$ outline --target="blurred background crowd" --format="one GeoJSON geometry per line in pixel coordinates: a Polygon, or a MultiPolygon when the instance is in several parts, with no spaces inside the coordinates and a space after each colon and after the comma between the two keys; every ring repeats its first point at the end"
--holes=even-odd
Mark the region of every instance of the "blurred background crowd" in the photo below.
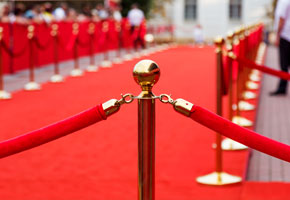
{"type": "Polygon", "coordinates": [[[76,21],[80,22],[90,20],[97,21],[112,18],[117,21],[120,21],[122,18],[120,5],[116,4],[112,6],[106,6],[105,7],[103,3],[99,3],[94,6],[88,3],[82,4],[79,9],[71,7],[68,3],[64,2],[60,2],[53,4],[49,2],[34,4],[27,5],[19,2],[12,6],[8,3],[5,3],[2,7],[0,13],[0,18],[1,22],[7,23],[8,22],[12,23],[14,22],[22,24],[28,24],[32,22],[39,23],[45,22],[50,23],[54,21],[76,21]]]}

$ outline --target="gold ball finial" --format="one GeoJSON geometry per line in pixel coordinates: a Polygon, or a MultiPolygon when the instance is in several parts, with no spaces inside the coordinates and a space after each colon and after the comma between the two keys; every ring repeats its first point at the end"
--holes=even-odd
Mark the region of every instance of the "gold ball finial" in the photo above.
{"type": "Polygon", "coordinates": [[[224,38],[220,36],[219,36],[215,38],[214,42],[216,46],[223,45],[224,43],[224,38]]]}
{"type": "Polygon", "coordinates": [[[134,79],[141,87],[143,91],[149,91],[152,89],[153,85],[157,83],[159,79],[160,75],[160,69],[156,63],[154,61],[150,60],[142,60],[136,64],[133,70],[133,75],[134,79]]]}

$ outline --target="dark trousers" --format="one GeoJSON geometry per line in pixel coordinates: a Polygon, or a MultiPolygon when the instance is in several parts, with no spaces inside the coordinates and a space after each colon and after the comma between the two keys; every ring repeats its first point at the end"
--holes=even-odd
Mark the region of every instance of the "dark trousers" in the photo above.
{"type": "Polygon", "coordinates": [[[134,39],[133,44],[136,51],[137,49],[139,44],[144,50],[145,46],[144,42],[140,35],[140,30],[141,30],[139,26],[131,26],[131,34],[135,34],[133,33],[137,30],[138,31],[137,36],[138,37],[134,39]]]}
{"type": "MultiPolygon", "coordinates": [[[[280,66],[281,70],[287,72],[288,74],[288,69],[290,66],[290,42],[282,38],[280,38],[279,50],[280,62],[280,66]]],[[[286,93],[287,91],[287,86],[288,84],[287,80],[280,79],[280,81],[278,89],[279,92],[283,92],[286,93]]]]}

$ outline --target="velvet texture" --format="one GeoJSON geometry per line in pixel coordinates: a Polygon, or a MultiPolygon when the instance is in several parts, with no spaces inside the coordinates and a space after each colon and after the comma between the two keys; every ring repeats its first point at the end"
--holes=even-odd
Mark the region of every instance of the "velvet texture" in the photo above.
{"type": "Polygon", "coordinates": [[[24,151],[38,146],[49,142],[84,128],[102,120],[106,120],[106,116],[103,109],[101,104],[94,107],[76,115],[59,122],[52,124],[48,126],[28,133],[8,140],[4,141],[0,143],[0,158],[2,158],[24,151]]]}
{"type": "Polygon", "coordinates": [[[290,146],[273,140],[269,138],[263,136],[253,131],[246,129],[235,124],[213,113],[198,106],[194,106],[191,113],[190,118],[203,125],[225,136],[243,144],[249,147],[257,150],[264,153],[280,159],[285,161],[290,162],[290,146]]]}

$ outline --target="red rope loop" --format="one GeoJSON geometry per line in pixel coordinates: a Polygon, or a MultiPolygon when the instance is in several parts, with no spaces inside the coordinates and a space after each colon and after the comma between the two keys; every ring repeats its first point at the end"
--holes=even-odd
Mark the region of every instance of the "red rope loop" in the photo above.
{"type": "Polygon", "coordinates": [[[237,56],[235,59],[239,62],[243,64],[244,66],[249,68],[256,69],[265,73],[273,75],[285,80],[290,80],[290,74],[286,72],[273,69],[265,66],[259,65],[252,61],[243,57],[237,56]]]}
{"type": "Polygon", "coordinates": [[[35,37],[35,40],[34,40],[36,44],[36,45],[39,49],[44,50],[48,48],[50,46],[51,42],[51,37],[43,44],[41,44],[38,37],[35,37]]]}
{"type": "Polygon", "coordinates": [[[249,147],[257,150],[264,153],[280,159],[285,161],[290,162],[290,146],[271,139],[261,135],[253,131],[246,129],[235,124],[230,121],[223,118],[201,107],[194,105],[191,111],[190,118],[199,123],[214,131],[243,144],[249,147]]]}
{"type": "Polygon", "coordinates": [[[13,50],[2,40],[1,39],[1,43],[4,48],[3,48],[10,56],[15,58],[23,55],[26,50],[28,47],[28,41],[21,50],[17,52],[13,52],[13,50]]]}
{"type": "Polygon", "coordinates": [[[24,151],[41,145],[57,139],[89,126],[95,123],[106,119],[106,115],[102,107],[102,103],[96,106],[76,115],[48,126],[35,131],[30,132],[26,134],[1,142],[0,143],[0,158],[2,158],[24,151]]]}
{"type": "Polygon", "coordinates": [[[71,51],[76,44],[77,38],[78,40],[78,35],[72,34],[67,45],[66,44],[65,48],[67,51],[71,51]]]}
{"type": "Polygon", "coordinates": [[[85,48],[89,47],[90,43],[91,43],[91,39],[90,38],[86,40],[88,41],[83,42],[80,38],[79,36],[76,41],[79,46],[85,48]]]}

